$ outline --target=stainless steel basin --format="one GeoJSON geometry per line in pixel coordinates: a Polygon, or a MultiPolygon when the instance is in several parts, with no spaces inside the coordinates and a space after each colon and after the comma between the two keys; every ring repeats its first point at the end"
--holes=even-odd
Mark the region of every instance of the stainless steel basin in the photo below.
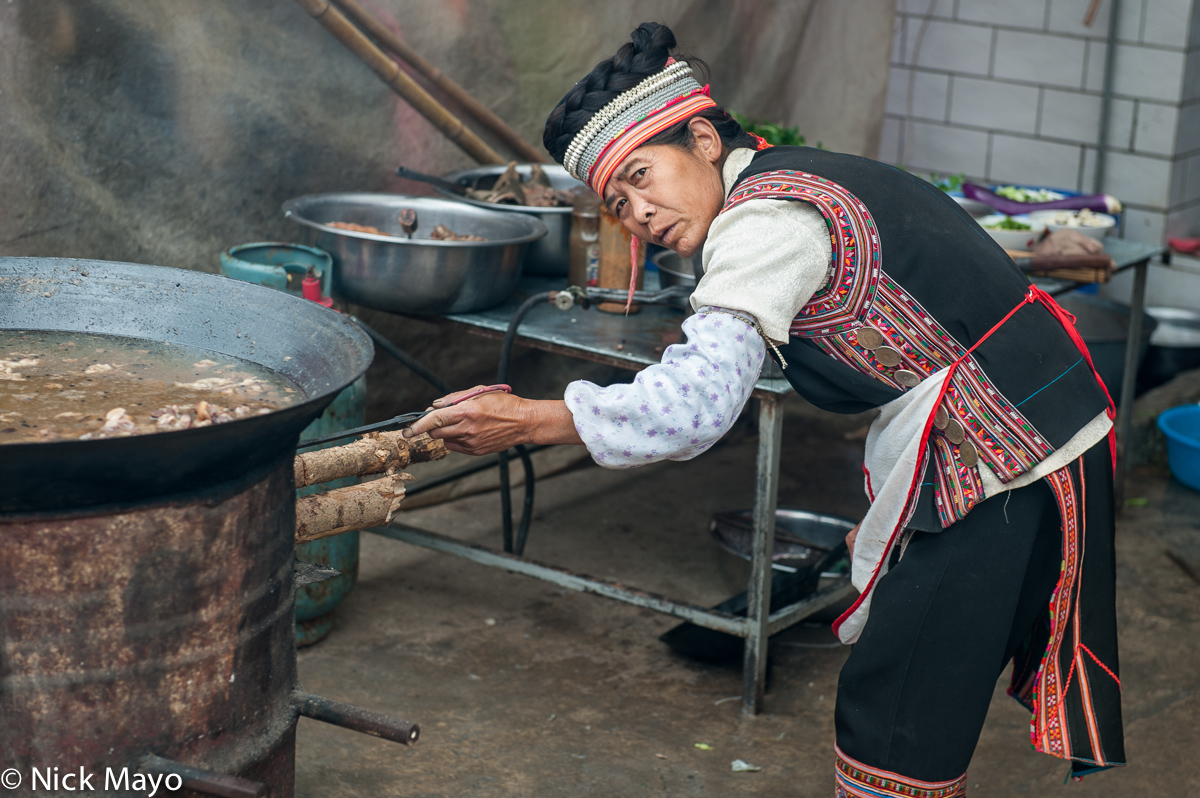
{"type": "MultiPolygon", "coordinates": [[[[550,208],[495,204],[459,197],[459,201],[488,209],[497,209],[539,218],[548,230],[547,236],[531,246],[526,258],[526,273],[552,276],[567,275],[568,254],[572,207],[554,207],[550,208]]],[[[493,165],[457,171],[444,175],[444,179],[472,188],[488,190],[508,167],[499,165],[493,165]]],[[[564,190],[587,187],[571,176],[560,165],[542,165],[543,170],[554,188],[564,190]]],[[[527,180],[530,170],[530,165],[519,165],[517,169],[523,180],[527,180]]],[[[451,194],[440,192],[447,196],[451,194]]]]}
{"type": "Polygon", "coordinates": [[[301,196],[283,203],[284,215],[303,226],[308,242],[330,253],[334,262],[333,295],[375,309],[412,313],[458,313],[476,311],[499,304],[513,291],[522,273],[522,263],[530,244],[546,236],[546,228],[536,216],[509,213],[442,199],[378,193],[338,193],[301,196]],[[439,223],[459,234],[473,234],[487,239],[481,242],[430,240],[429,234],[439,223]],[[397,214],[406,208],[416,212],[418,225],[412,240],[402,231],[397,214]],[[330,227],[329,222],[346,222],[375,227],[382,235],[330,227]]]}

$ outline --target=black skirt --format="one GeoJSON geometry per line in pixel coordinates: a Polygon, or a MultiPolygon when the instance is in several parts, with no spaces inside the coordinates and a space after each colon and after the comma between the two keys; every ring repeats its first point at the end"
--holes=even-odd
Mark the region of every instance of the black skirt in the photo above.
{"type": "Polygon", "coordinates": [[[964,796],[965,773],[978,740],[997,679],[1009,662],[1014,663],[1011,694],[1034,712],[1033,743],[1036,749],[1070,760],[1076,775],[1124,763],[1119,691],[1114,594],[1112,461],[1107,440],[1053,476],[978,504],[965,518],[940,532],[911,531],[899,560],[878,583],[867,623],[840,675],[836,709],[839,791],[845,795],[964,796]]]}

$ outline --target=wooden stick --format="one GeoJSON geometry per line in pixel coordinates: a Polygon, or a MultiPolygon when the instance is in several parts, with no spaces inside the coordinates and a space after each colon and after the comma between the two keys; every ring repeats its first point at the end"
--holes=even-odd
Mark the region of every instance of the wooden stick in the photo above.
{"type": "Polygon", "coordinates": [[[333,0],[337,5],[361,28],[389,51],[407,63],[456,102],[471,116],[495,135],[519,157],[531,163],[545,163],[549,160],[537,149],[526,141],[499,117],[380,22],[356,0],[333,0]]]}
{"type": "Polygon", "coordinates": [[[411,475],[402,472],[388,475],[366,483],[300,498],[296,502],[296,525],[295,540],[297,544],[387,524],[398,510],[405,493],[403,482],[412,479],[411,475]]]}
{"type": "Polygon", "coordinates": [[[295,0],[303,8],[371,69],[396,93],[410,104],[440,131],[481,164],[502,164],[506,161],[419,85],[360,31],[337,9],[324,0],[295,0]]]}
{"type": "Polygon", "coordinates": [[[1028,251],[1005,249],[1007,253],[1021,269],[1027,273],[1050,278],[1085,283],[1106,283],[1112,278],[1114,263],[1109,255],[1039,255],[1028,251]]]}
{"type": "Polygon", "coordinates": [[[350,477],[383,473],[392,469],[402,469],[411,463],[426,462],[443,459],[447,453],[444,443],[425,434],[406,440],[399,431],[370,434],[357,441],[343,446],[307,452],[296,456],[294,462],[295,487],[300,488],[350,477]]]}

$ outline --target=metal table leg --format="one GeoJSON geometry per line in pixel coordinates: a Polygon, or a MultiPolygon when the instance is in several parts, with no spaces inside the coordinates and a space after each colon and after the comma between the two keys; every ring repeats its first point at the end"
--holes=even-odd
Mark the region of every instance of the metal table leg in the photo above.
{"type": "Polygon", "coordinates": [[[1145,303],[1145,290],[1148,272],[1149,261],[1145,260],[1136,264],[1130,310],[1131,314],[1126,344],[1123,378],[1118,403],[1117,428],[1118,456],[1114,487],[1118,508],[1123,506],[1125,481],[1128,465],[1128,448],[1131,431],[1134,397],[1143,326],[1143,318],[1145,303]]]}
{"type": "Polygon", "coordinates": [[[775,522],[783,415],[780,398],[773,396],[760,399],[759,424],[759,443],[756,466],[756,485],[753,521],[753,542],[750,579],[748,587],[747,630],[744,659],[743,684],[743,714],[753,715],[761,711],[765,685],[768,632],[775,522]]]}

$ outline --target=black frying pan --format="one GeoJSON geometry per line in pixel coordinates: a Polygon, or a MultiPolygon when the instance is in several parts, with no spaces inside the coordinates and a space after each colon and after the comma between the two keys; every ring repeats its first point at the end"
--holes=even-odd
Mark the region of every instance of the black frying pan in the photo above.
{"type": "Polygon", "coordinates": [[[0,258],[0,329],[69,331],[113,335],[186,345],[260,364],[288,378],[305,391],[306,401],[280,411],[208,427],[124,438],[0,445],[0,512],[56,511],[131,502],[208,487],[231,480],[294,449],[301,431],[348,385],[364,372],[374,356],[371,340],[349,319],[317,304],[278,291],[214,275],[172,268],[89,260],[38,258],[0,258]]]}

